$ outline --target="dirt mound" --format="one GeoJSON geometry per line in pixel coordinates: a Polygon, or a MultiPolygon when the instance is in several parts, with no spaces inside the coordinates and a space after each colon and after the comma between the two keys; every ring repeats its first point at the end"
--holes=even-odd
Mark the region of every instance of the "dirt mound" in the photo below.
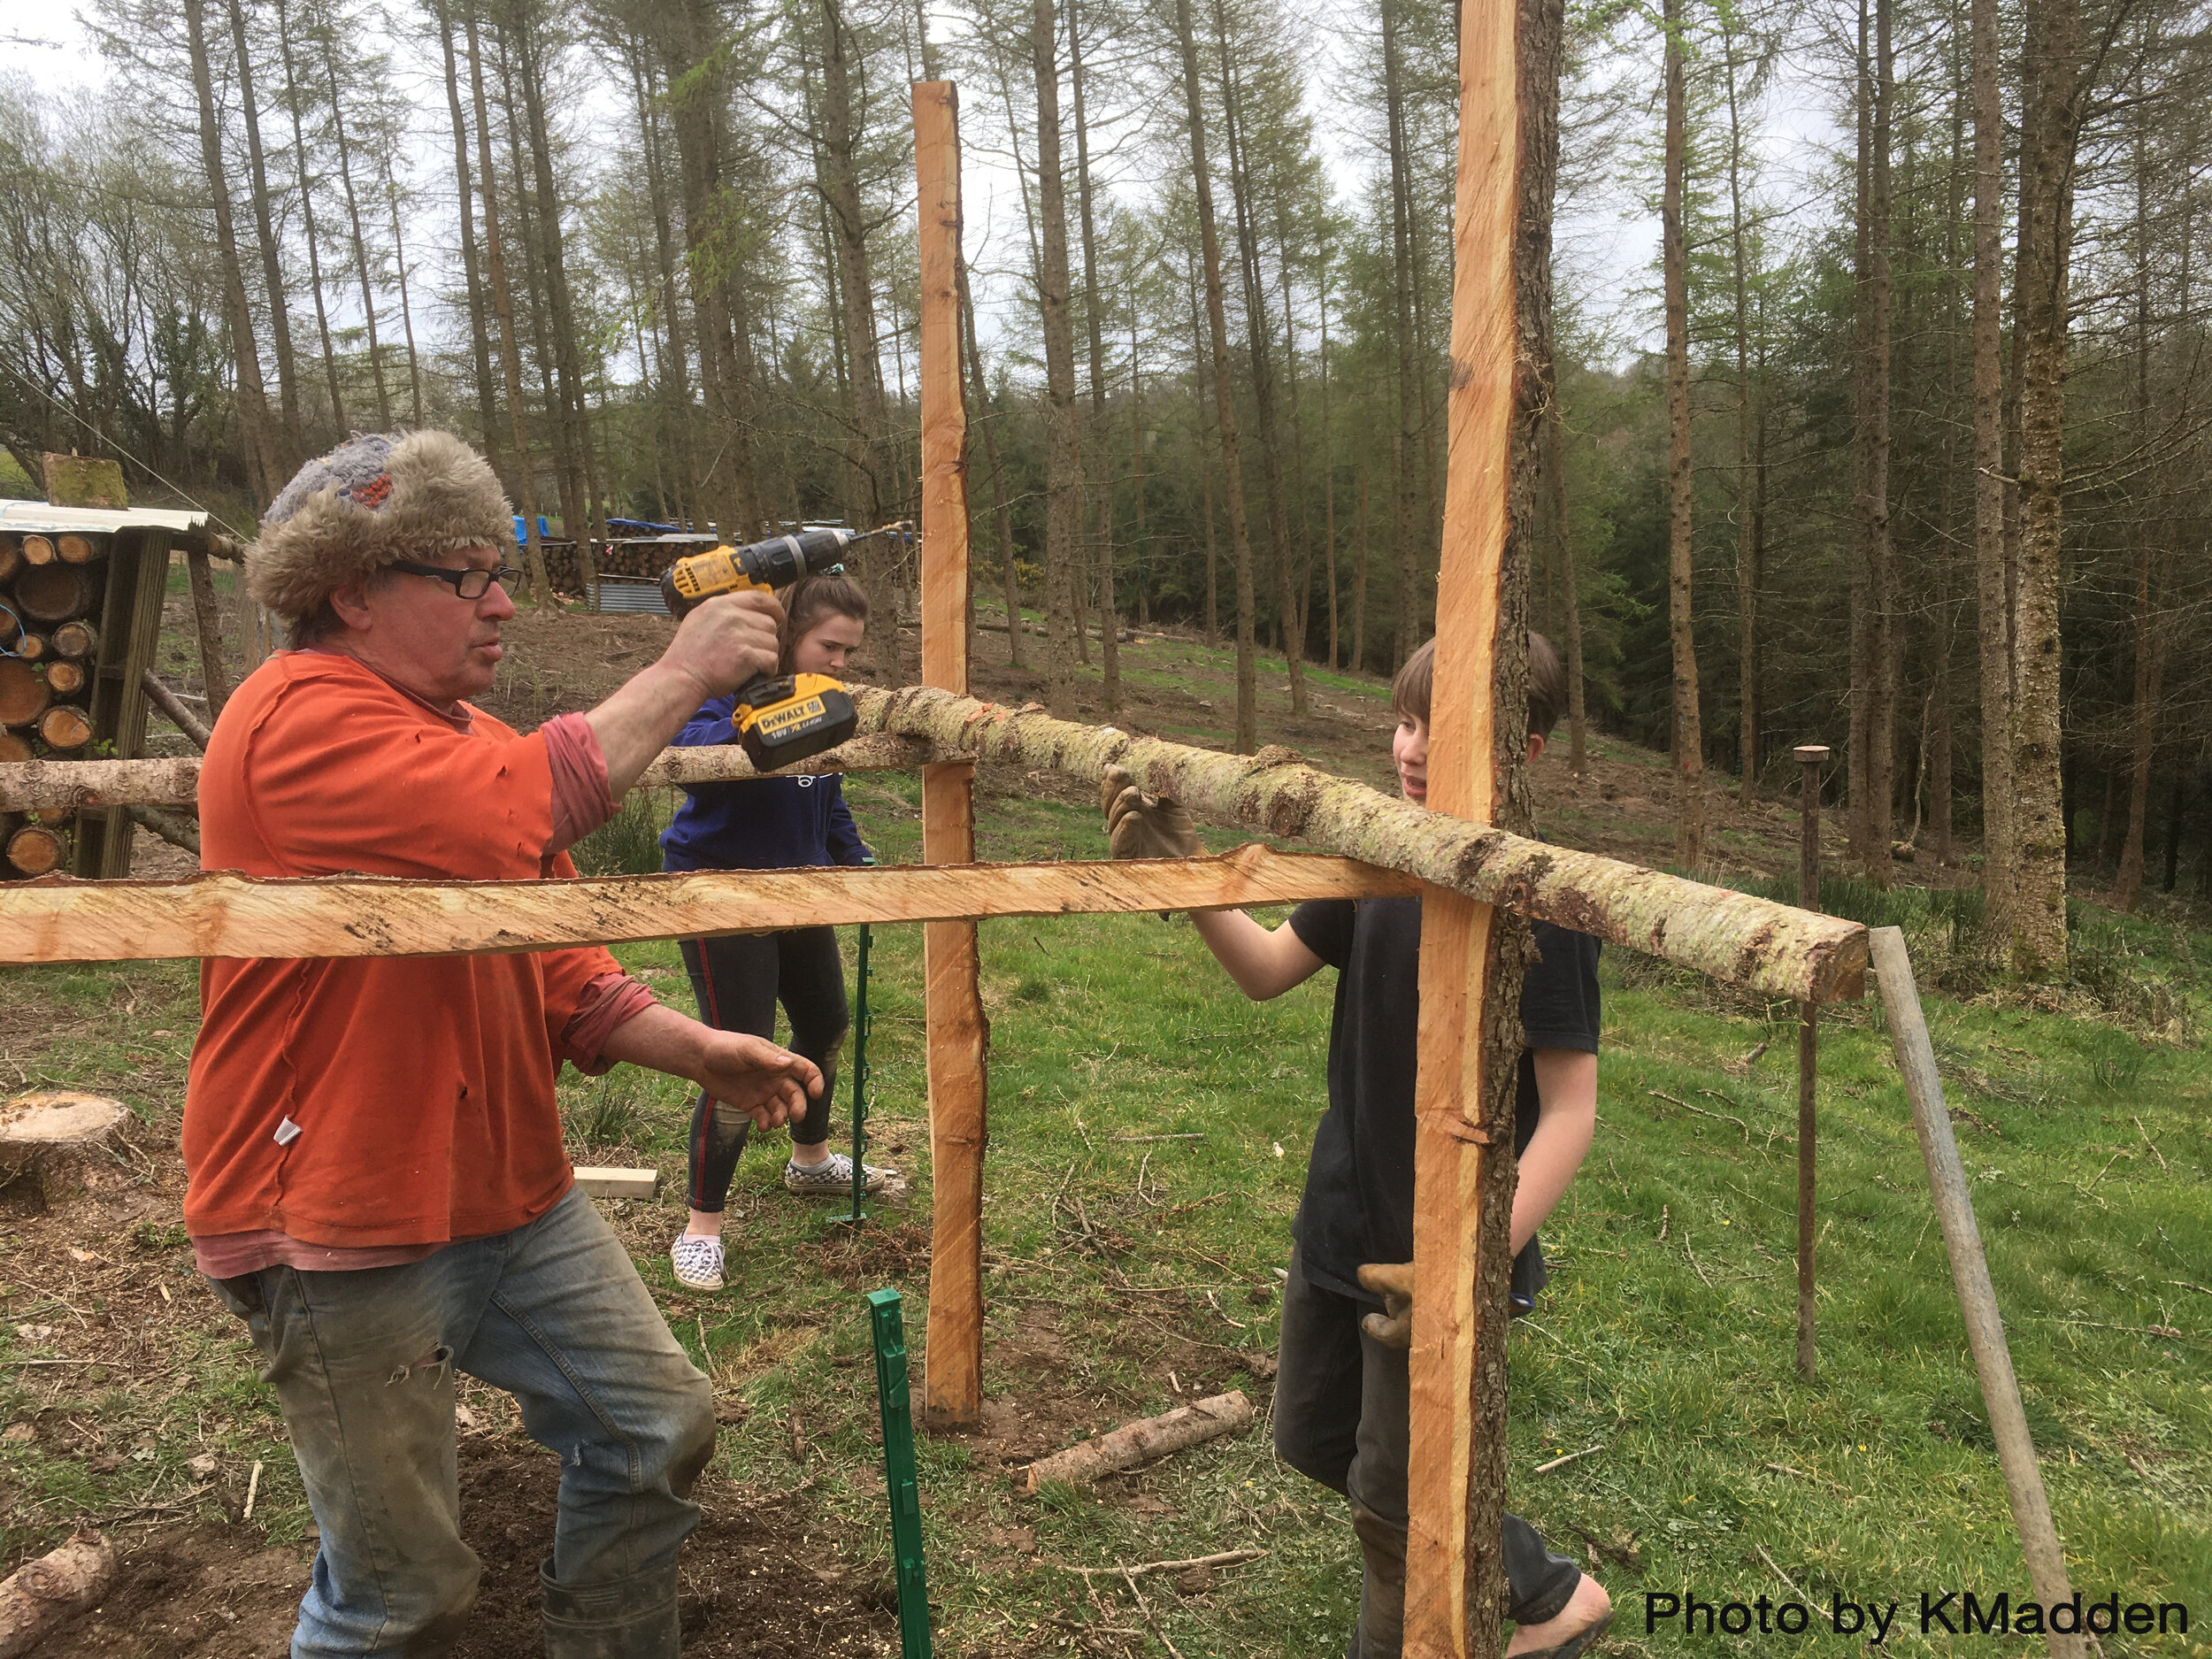
{"type": "MultiPolygon", "coordinates": [[[[898,1650],[895,1595],[887,1581],[806,1541],[803,1509],[795,1496],[749,1491],[710,1474],[699,1494],[706,1514],[681,1557],[684,1644],[687,1659],[761,1659],[799,1653],[870,1658],[898,1650]]],[[[118,1586],[91,1615],[40,1646],[40,1659],[260,1659],[286,1651],[312,1558],[308,1547],[269,1548],[250,1525],[197,1525],[119,1542],[123,1559],[118,1586]]],[[[478,1605],[455,1659],[530,1659],[541,1654],[537,1571],[552,1538],[558,1476],[556,1460],[535,1446],[488,1445],[473,1438],[462,1444],[460,1472],[465,1535],[484,1563],[478,1605]]]]}

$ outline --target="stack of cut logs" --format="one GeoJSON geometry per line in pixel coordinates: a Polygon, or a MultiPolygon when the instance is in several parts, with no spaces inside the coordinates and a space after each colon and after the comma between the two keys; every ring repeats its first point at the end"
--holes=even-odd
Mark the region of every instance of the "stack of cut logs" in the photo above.
{"type": "MultiPolygon", "coordinates": [[[[702,549],[650,541],[595,542],[593,555],[599,575],[657,580],[683,554],[702,549]]],[[[574,543],[546,543],[542,545],[549,579],[556,590],[566,594],[581,595],[574,543]]]]}
{"type": "MultiPolygon", "coordinates": [[[[89,616],[96,609],[103,588],[108,538],[103,534],[0,534],[0,762],[21,762],[42,757],[82,758],[94,730],[88,703],[101,641],[89,616]]],[[[6,874],[37,876],[58,870],[67,858],[71,814],[61,810],[0,816],[6,874]]]]}

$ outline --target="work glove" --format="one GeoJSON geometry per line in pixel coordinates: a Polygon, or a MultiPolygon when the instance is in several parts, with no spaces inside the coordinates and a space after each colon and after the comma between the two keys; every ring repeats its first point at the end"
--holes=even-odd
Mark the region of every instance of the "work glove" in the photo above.
{"type": "Polygon", "coordinates": [[[1396,1263],[1364,1263],[1357,1269],[1357,1280],[1363,1288],[1384,1296],[1386,1310],[1363,1316],[1362,1328],[1381,1345],[1401,1350],[1409,1348],[1412,1299],[1414,1292],[1414,1263],[1409,1262],[1396,1263]]]}
{"type": "Polygon", "coordinates": [[[1189,812],[1173,800],[1145,794],[1126,770],[1112,765],[1102,773],[1102,801],[1113,858],[1175,858],[1199,856],[1203,850],[1189,812]]]}

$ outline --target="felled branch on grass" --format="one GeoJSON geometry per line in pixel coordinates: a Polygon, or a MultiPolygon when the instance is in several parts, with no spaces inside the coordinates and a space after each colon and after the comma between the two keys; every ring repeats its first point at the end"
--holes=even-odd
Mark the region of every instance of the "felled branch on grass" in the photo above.
{"type": "Polygon", "coordinates": [[[1227,1434],[1240,1432],[1254,1422],[1254,1409],[1241,1391],[1232,1391],[1156,1417],[1134,1421],[1092,1440],[1084,1441],[1030,1464],[1025,1473],[1025,1489],[1033,1494],[1047,1480],[1083,1484],[1227,1434]]]}
{"type": "Polygon", "coordinates": [[[0,1584],[0,1659],[14,1659],[31,1649],[51,1631],[96,1605],[113,1582],[119,1563],[112,1545],[98,1532],[80,1531],[55,1550],[26,1564],[0,1584]]]}
{"type": "Polygon", "coordinates": [[[1056,719],[1036,708],[1010,709],[921,687],[891,691],[856,689],[862,728],[926,740],[936,758],[964,757],[1061,772],[1094,784],[1110,764],[1127,769],[1148,792],[1172,797],[1202,814],[1284,836],[1301,836],[1323,848],[1776,995],[1824,1002],[1857,998],[1863,992],[1867,945],[1863,926],[1451,818],[1318,771],[1278,746],[1243,757],[1056,719]]]}

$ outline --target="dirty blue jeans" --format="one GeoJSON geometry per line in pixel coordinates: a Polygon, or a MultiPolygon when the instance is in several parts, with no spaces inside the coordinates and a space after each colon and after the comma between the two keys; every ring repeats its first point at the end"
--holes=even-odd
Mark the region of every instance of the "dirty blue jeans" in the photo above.
{"type": "Polygon", "coordinates": [[[224,1301],[247,1321],[279,1398],[321,1539],[291,1649],[293,1659],[442,1655],[458,1638],[475,1600],[480,1563],[459,1534],[454,1373],[457,1370],[514,1394],[530,1437],[560,1455],[562,1470],[550,1574],[564,1587],[606,1583],[667,1567],[700,1515],[687,1495],[714,1447],[711,1388],[679,1346],[623,1248],[582,1192],[572,1189],[543,1217],[507,1233],[451,1244],[417,1263],[349,1271],[304,1271],[280,1265],[215,1285],[224,1301]]]}

